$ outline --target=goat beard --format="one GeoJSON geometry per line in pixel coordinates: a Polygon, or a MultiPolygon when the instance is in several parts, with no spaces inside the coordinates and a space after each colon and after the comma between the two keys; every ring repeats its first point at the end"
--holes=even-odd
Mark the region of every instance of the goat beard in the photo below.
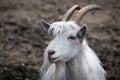
{"type": "Polygon", "coordinates": [[[55,72],[56,78],[55,76],[56,80],[66,80],[66,64],[63,62],[58,62],[60,63],[56,63],[56,68],[55,72]]]}

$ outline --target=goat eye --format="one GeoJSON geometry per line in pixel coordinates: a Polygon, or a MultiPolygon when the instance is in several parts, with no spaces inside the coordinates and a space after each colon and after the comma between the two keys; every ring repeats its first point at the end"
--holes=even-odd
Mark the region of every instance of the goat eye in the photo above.
{"type": "Polygon", "coordinates": [[[70,38],[71,40],[75,40],[77,38],[75,36],[72,36],[68,37],[68,41],[70,38]]]}

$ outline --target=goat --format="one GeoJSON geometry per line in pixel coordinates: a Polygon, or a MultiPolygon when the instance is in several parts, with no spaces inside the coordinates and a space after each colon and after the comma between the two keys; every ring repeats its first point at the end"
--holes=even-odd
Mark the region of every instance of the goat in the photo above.
{"type": "Polygon", "coordinates": [[[47,30],[50,35],[52,35],[52,39],[48,46],[47,47],[44,54],[44,58],[43,63],[40,70],[41,80],[105,80],[105,75],[106,73],[104,69],[102,68],[100,60],[98,58],[93,50],[89,47],[86,39],[87,29],[87,25],[85,24],[81,26],[78,26],[78,24],[82,18],[85,14],[92,10],[99,10],[101,9],[100,6],[96,5],[92,4],[94,5],[89,5],[81,9],[79,6],[80,5],[75,5],[68,10],[61,21],[52,23],[52,24],[49,23],[44,20],[41,20],[41,24],[43,28],[43,29],[47,30]],[[70,18],[73,17],[72,19],[70,18]]]}

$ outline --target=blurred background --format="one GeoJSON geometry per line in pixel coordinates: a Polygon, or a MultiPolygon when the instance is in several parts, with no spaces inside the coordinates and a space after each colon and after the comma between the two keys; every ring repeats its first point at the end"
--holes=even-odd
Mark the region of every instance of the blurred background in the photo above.
{"type": "Polygon", "coordinates": [[[81,5],[79,6],[83,7],[89,4],[97,4],[99,5],[104,9],[100,11],[93,11],[88,13],[82,20],[80,25],[84,23],[88,25],[88,32],[87,39],[90,46],[96,53],[103,64],[102,64],[104,68],[107,72],[107,80],[120,80],[120,0],[0,0],[0,80],[38,80],[39,76],[38,72],[41,66],[43,59],[43,54],[46,47],[49,42],[50,38],[50,37],[46,32],[41,29],[40,20],[44,19],[51,23],[55,21],[60,21],[62,18],[65,12],[72,6],[76,4],[81,5]]]}

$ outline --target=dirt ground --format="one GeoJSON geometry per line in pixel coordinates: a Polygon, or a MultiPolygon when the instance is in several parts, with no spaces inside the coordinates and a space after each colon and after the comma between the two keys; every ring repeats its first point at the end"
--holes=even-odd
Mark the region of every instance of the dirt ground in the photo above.
{"type": "Polygon", "coordinates": [[[101,6],[103,10],[99,11],[93,11],[89,13],[85,16],[81,22],[81,24],[87,24],[89,29],[88,32],[87,38],[88,42],[91,47],[96,53],[103,64],[104,69],[107,71],[107,80],[120,80],[120,25],[120,0],[58,0],[7,0],[0,0],[0,80],[38,80],[39,78],[38,72],[40,67],[42,63],[44,50],[48,43],[49,43],[50,37],[46,32],[41,29],[40,20],[43,19],[47,20],[51,23],[55,21],[60,21],[62,18],[64,14],[69,8],[75,4],[79,4],[82,8],[83,7],[89,4],[97,4],[101,6]]]}

